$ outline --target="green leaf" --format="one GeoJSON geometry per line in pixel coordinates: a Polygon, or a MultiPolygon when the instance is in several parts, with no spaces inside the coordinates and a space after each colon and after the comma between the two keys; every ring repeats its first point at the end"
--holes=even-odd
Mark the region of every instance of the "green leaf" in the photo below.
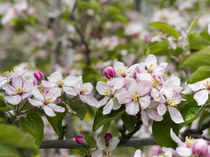
{"type": "Polygon", "coordinates": [[[180,125],[185,125],[190,123],[197,119],[200,115],[201,111],[203,110],[203,106],[198,106],[196,101],[193,98],[193,94],[189,94],[191,95],[182,95],[182,98],[185,99],[186,99],[186,101],[182,101],[181,104],[178,105],[178,108],[183,117],[185,122],[180,125]]]}
{"type": "Polygon", "coordinates": [[[210,40],[207,39],[204,35],[200,34],[199,35],[196,31],[196,33],[190,34],[189,33],[188,38],[190,49],[195,50],[200,50],[204,48],[209,45],[210,45],[210,40]]]}
{"type": "Polygon", "coordinates": [[[167,33],[172,36],[176,38],[177,40],[179,38],[179,34],[176,30],[175,28],[168,24],[163,22],[153,22],[149,24],[149,25],[157,28],[166,33],[167,33]]]}
{"type": "Polygon", "coordinates": [[[129,114],[124,114],[121,119],[122,119],[123,123],[128,131],[131,132],[134,130],[136,122],[137,122],[137,120],[136,116],[128,115],[129,114]]]}
{"type": "Polygon", "coordinates": [[[0,124],[0,143],[9,145],[14,146],[20,148],[30,148],[36,151],[38,150],[38,148],[33,137],[29,134],[25,133],[21,131],[17,128],[13,126],[8,125],[0,124]]]}
{"type": "Polygon", "coordinates": [[[90,0],[89,2],[83,1],[79,1],[78,4],[78,8],[83,9],[90,9],[94,11],[94,12],[99,14],[103,11],[102,10],[100,3],[95,0],[90,0]]]}
{"type": "Polygon", "coordinates": [[[18,150],[13,147],[6,145],[0,144],[0,157],[20,157],[20,155],[18,151],[16,151],[18,150]]]}
{"type": "Polygon", "coordinates": [[[115,15],[110,17],[111,19],[115,21],[119,21],[119,22],[127,24],[128,23],[128,19],[126,17],[121,14],[117,14],[115,15]]]}
{"type": "Polygon", "coordinates": [[[181,62],[180,67],[183,68],[190,67],[188,68],[194,69],[198,68],[198,67],[206,65],[210,65],[210,46],[207,47],[199,51],[189,55],[181,62]]]}
{"type": "Polygon", "coordinates": [[[21,117],[19,123],[22,129],[27,132],[31,134],[33,136],[34,136],[38,145],[41,144],[41,143],[43,139],[44,129],[44,125],[42,119],[39,115],[38,113],[34,112],[33,113],[29,113],[26,117],[21,117]]]}
{"type": "Polygon", "coordinates": [[[155,140],[158,145],[167,147],[176,148],[177,146],[177,145],[172,139],[170,135],[170,129],[172,128],[175,133],[178,134],[179,129],[179,125],[174,123],[171,119],[169,114],[168,112],[164,115],[164,119],[163,120],[159,122],[155,121],[153,121],[152,128],[152,130],[153,136],[155,140]]]}
{"type": "MultiPolygon", "coordinates": [[[[54,117],[45,116],[47,117],[47,119],[51,125],[58,136],[58,137],[62,137],[63,135],[63,131],[62,122],[66,114],[66,111],[62,113],[56,113],[56,116],[54,117]]],[[[61,106],[65,107],[65,105],[63,104],[58,104],[61,106]]]]}
{"type": "Polygon", "coordinates": [[[113,120],[120,118],[125,112],[124,106],[123,106],[118,110],[112,110],[110,114],[104,115],[103,115],[102,111],[103,113],[103,107],[100,107],[97,111],[94,118],[93,129],[94,132],[100,127],[105,124],[112,121],[113,120]]]}
{"type": "Polygon", "coordinates": [[[85,136],[85,139],[88,144],[89,147],[92,148],[96,148],[97,146],[96,147],[96,142],[93,136],[87,136],[89,135],[85,136]]]}
{"type": "Polygon", "coordinates": [[[162,41],[157,41],[153,42],[148,45],[148,50],[149,48],[148,52],[156,55],[167,55],[168,53],[168,48],[169,44],[168,40],[164,40],[162,41]]]}
{"type": "Polygon", "coordinates": [[[202,66],[198,68],[190,77],[188,81],[188,82],[192,84],[193,83],[203,80],[210,77],[210,66],[202,66]]]}
{"type": "Polygon", "coordinates": [[[188,28],[187,33],[187,35],[191,34],[192,31],[197,24],[199,19],[199,17],[198,17],[194,19],[188,28]]]}
{"type": "Polygon", "coordinates": [[[76,104],[72,102],[69,104],[69,105],[71,109],[75,111],[76,112],[76,116],[77,116],[82,120],[83,120],[87,112],[87,111],[86,107],[85,107],[80,104],[76,104]]]}
{"type": "Polygon", "coordinates": [[[108,131],[110,124],[110,122],[104,124],[102,132],[99,134],[100,137],[105,136],[105,135],[108,131]]]}

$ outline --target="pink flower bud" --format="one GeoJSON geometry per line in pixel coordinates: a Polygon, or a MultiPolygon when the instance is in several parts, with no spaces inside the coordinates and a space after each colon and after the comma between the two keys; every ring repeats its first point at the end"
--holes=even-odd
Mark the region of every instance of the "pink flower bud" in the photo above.
{"type": "Polygon", "coordinates": [[[194,143],[192,147],[192,151],[194,155],[199,155],[199,156],[203,155],[207,152],[208,146],[208,142],[202,139],[197,139],[194,143]]]}
{"type": "Polygon", "coordinates": [[[84,136],[76,136],[76,138],[75,139],[78,144],[82,144],[84,141],[84,136]]]}
{"type": "Polygon", "coordinates": [[[149,148],[149,156],[155,156],[160,155],[160,154],[162,150],[160,146],[156,145],[152,146],[149,148]]]}
{"type": "Polygon", "coordinates": [[[44,77],[43,73],[38,70],[37,69],[34,73],[34,76],[35,78],[38,82],[44,79],[44,77]]]}
{"type": "Polygon", "coordinates": [[[112,134],[110,133],[106,133],[105,138],[106,143],[107,142],[111,139],[112,139],[112,134]]]}
{"type": "Polygon", "coordinates": [[[104,74],[108,79],[112,77],[114,77],[115,73],[115,72],[114,68],[110,67],[108,67],[104,69],[104,74]]]}

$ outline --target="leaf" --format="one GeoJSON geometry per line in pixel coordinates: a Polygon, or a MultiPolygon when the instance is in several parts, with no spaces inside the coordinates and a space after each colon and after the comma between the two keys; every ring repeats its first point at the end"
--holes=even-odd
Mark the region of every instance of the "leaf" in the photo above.
{"type": "Polygon", "coordinates": [[[78,8],[83,9],[90,9],[94,11],[94,12],[99,14],[103,11],[102,10],[100,3],[95,0],[92,0],[88,2],[84,1],[79,1],[78,4],[78,8]]]}
{"type": "Polygon", "coordinates": [[[110,124],[110,122],[106,123],[105,123],[103,127],[103,129],[99,135],[100,137],[105,136],[105,135],[108,131],[110,124]]]}
{"type": "Polygon", "coordinates": [[[167,147],[176,148],[177,146],[177,145],[172,139],[170,135],[170,129],[172,128],[175,133],[178,134],[179,130],[179,125],[174,123],[171,119],[169,114],[168,112],[164,115],[164,119],[163,120],[159,122],[155,121],[153,121],[152,128],[152,130],[153,136],[155,140],[158,145],[167,147]]]}
{"type": "MultiPolygon", "coordinates": [[[[51,125],[58,136],[58,137],[62,137],[63,135],[63,131],[62,122],[66,114],[66,111],[62,113],[56,113],[56,116],[54,117],[45,116],[47,117],[47,119],[51,125]]],[[[61,106],[65,107],[65,105],[63,104],[58,104],[61,106]]]]}
{"type": "Polygon", "coordinates": [[[165,40],[161,41],[157,41],[153,42],[148,45],[149,51],[151,53],[157,55],[167,55],[168,53],[168,48],[169,44],[168,40],[165,40]]]}
{"type": "Polygon", "coordinates": [[[0,124],[0,143],[5,144],[12,146],[14,146],[20,148],[30,148],[36,151],[38,150],[38,148],[33,137],[29,134],[25,133],[21,131],[17,128],[13,126],[8,125],[0,124]]]}
{"type": "Polygon", "coordinates": [[[123,105],[120,109],[116,110],[112,110],[110,114],[104,115],[103,116],[102,110],[103,112],[103,107],[100,107],[97,111],[94,118],[93,129],[94,132],[100,127],[105,124],[112,121],[113,120],[120,118],[124,113],[125,112],[124,107],[123,105]]]}
{"type": "Polygon", "coordinates": [[[119,22],[127,24],[128,22],[128,20],[124,15],[120,14],[116,14],[110,17],[110,18],[115,21],[119,21],[119,22]]]}
{"type": "Polygon", "coordinates": [[[207,47],[199,51],[189,55],[185,58],[184,59],[181,63],[180,66],[181,68],[185,68],[188,67],[192,69],[195,69],[201,66],[208,65],[210,65],[210,46],[207,47]]]}
{"type": "Polygon", "coordinates": [[[192,84],[193,83],[203,80],[210,77],[210,66],[202,66],[198,68],[190,77],[188,81],[188,82],[192,84]]]}
{"type": "Polygon", "coordinates": [[[13,147],[6,145],[0,144],[0,157],[20,157],[20,155],[18,151],[16,151],[18,150],[13,147]]]}
{"type": "Polygon", "coordinates": [[[167,33],[172,36],[176,38],[177,40],[179,38],[179,34],[175,29],[175,28],[168,24],[163,22],[153,22],[149,24],[149,25],[157,28],[166,33],[167,33]]]}
{"type": "Polygon", "coordinates": [[[38,113],[34,112],[29,114],[25,117],[21,117],[19,123],[22,129],[27,132],[29,133],[33,136],[34,136],[38,145],[41,144],[41,143],[43,139],[44,129],[44,125],[42,119],[39,115],[38,113]]]}
{"type": "Polygon", "coordinates": [[[136,122],[137,122],[137,120],[136,116],[128,115],[129,114],[124,114],[121,119],[122,119],[123,123],[128,131],[131,132],[134,130],[136,122]]]}
{"type": "Polygon", "coordinates": [[[198,106],[196,101],[193,98],[193,94],[189,94],[191,95],[182,95],[182,98],[185,99],[186,99],[186,101],[182,101],[181,104],[178,105],[178,108],[181,113],[183,117],[185,122],[180,125],[185,125],[190,123],[197,119],[200,115],[201,111],[203,110],[203,106],[198,106]]]}
{"type": "Polygon", "coordinates": [[[86,107],[85,107],[80,104],[76,104],[72,102],[69,104],[69,105],[71,109],[75,111],[76,112],[76,116],[77,116],[82,120],[83,120],[87,112],[87,111],[86,107]]]}
{"type": "Polygon", "coordinates": [[[88,144],[89,147],[90,145],[90,148],[96,148],[97,146],[96,147],[96,142],[94,138],[92,137],[94,136],[87,136],[89,135],[85,136],[85,139],[88,144]]]}
{"type": "Polygon", "coordinates": [[[196,17],[191,23],[189,27],[188,26],[187,35],[191,34],[192,31],[197,24],[199,19],[199,17],[196,17]]]}
{"type": "Polygon", "coordinates": [[[196,31],[196,33],[190,34],[188,36],[189,45],[190,49],[195,50],[200,50],[204,48],[209,45],[210,45],[210,40],[207,39],[204,35],[200,34],[199,35],[196,31]]]}

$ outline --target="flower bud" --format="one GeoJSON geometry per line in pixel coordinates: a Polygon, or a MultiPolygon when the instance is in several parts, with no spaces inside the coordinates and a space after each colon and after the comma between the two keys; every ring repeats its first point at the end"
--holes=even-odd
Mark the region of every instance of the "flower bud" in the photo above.
{"type": "Polygon", "coordinates": [[[207,152],[208,146],[208,142],[202,139],[197,139],[194,143],[192,147],[192,151],[194,155],[198,155],[199,156],[203,155],[207,152]]]}
{"type": "Polygon", "coordinates": [[[111,139],[112,139],[112,134],[110,133],[106,133],[105,138],[106,143],[107,142],[111,139]]]}
{"type": "Polygon", "coordinates": [[[34,73],[34,75],[35,79],[39,82],[44,79],[44,77],[43,73],[38,70],[37,69],[34,73]]]}
{"type": "Polygon", "coordinates": [[[110,67],[105,68],[104,70],[104,74],[108,79],[112,77],[114,77],[115,73],[115,72],[114,68],[113,68],[109,66],[110,67]]]}
{"type": "Polygon", "coordinates": [[[82,144],[84,141],[84,136],[76,136],[76,138],[75,139],[78,144],[82,144]]]}

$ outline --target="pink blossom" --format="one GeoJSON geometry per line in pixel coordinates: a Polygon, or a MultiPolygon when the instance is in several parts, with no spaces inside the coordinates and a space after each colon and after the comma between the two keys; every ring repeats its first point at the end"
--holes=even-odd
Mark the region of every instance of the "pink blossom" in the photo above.
{"type": "Polygon", "coordinates": [[[111,67],[107,67],[106,69],[105,67],[104,74],[108,79],[109,79],[113,77],[114,77],[115,73],[115,70],[111,67]]]}
{"type": "Polygon", "coordinates": [[[78,144],[82,144],[84,141],[84,136],[76,136],[76,138],[75,139],[78,144]]]}
{"type": "Polygon", "coordinates": [[[33,74],[36,80],[39,82],[44,79],[44,75],[41,71],[37,70],[33,73],[33,74]]]}
{"type": "Polygon", "coordinates": [[[208,150],[207,151],[208,147],[208,142],[202,139],[196,139],[193,145],[192,146],[192,151],[194,155],[196,155],[200,156],[205,155],[208,150]]]}

